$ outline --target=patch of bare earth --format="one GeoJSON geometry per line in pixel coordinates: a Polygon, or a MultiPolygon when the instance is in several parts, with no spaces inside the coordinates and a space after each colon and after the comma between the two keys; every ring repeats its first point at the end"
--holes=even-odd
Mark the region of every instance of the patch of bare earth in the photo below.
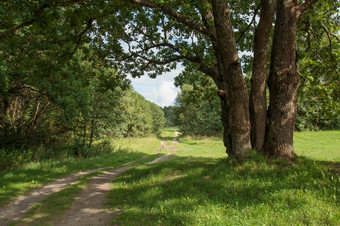
{"type": "Polygon", "coordinates": [[[93,177],[90,183],[86,189],[82,191],[79,197],[77,197],[75,202],[71,208],[62,218],[51,223],[54,225],[67,226],[80,225],[78,226],[91,225],[108,225],[115,215],[115,212],[109,210],[104,207],[104,204],[106,193],[110,191],[111,189],[110,183],[115,177],[129,169],[134,168],[131,166],[126,166],[106,172],[97,176],[93,177]]]}
{"type": "MultiPolygon", "coordinates": [[[[111,190],[110,184],[115,177],[129,169],[136,167],[134,166],[126,166],[113,170],[109,171],[93,178],[87,188],[84,190],[82,192],[73,205],[69,211],[60,219],[50,222],[54,225],[67,226],[90,226],[88,225],[94,226],[109,225],[112,220],[118,212],[112,211],[106,208],[105,207],[105,197],[107,193],[111,190]]],[[[162,161],[166,159],[168,155],[164,155],[146,164],[153,164],[162,161]]]]}
{"type": "Polygon", "coordinates": [[[100,169],[95,169],[81,172],[74,174],[58,179],[43,186],[35,189],[24,196],[21,196],[17,198],[9,204],[1,208],[0,209],[0,225],[8,225],[13,222],[18,220],[37,202],[42,200],[53,193],[60,191],[67,186],[76,183],[77,179],[82,176],[104,169],[105,168],[98,168],[100,169]]]}
{"type": "MultiPolygon", "coordinates": [[[[89,184],[76,199],[75,203],[72,206],[61,219],[57,219],[50,223],[54,225],[73,225],[109,225],[115,215],[120,213],[106,209],[104,204],[106,195],[111,189],[110,182],[120,174],[134,167],[128,165],[140,160],[141,159],[128,163],[119,168],[108,171],[92,178],[89,184]]],[[[0,225],[8,225],[13,222],[18,220],[37,202],[42,200],[53,193],[58,192],[69,185],[75,184],[79,177],[104,169],[104,168],[97,169],[81,172],[59,179],[39,188],[36,189],[24,196],[18,198],[8,205],[0,209],[0,225]]],[[[170,157],[171,153],[178,151],[175,146],[178,134],[179,133],[175,132],[176,136],[173,140],[171,148],[166,143],[168,154],[160,157],[146,164],[152,164],[164,161],[170,157]]]]}

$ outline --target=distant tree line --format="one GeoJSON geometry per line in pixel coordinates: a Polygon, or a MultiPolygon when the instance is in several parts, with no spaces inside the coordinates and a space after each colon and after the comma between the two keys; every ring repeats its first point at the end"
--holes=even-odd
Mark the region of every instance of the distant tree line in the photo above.
{"type": "Polygon", "coordinates": [[[6,51],[1,52],[3,58],[9,57],[1,66],[0,107],[0,148],[19,148],[43,145],[54,145],[65,142],[75,143],[79,147],[84,147],[91,149],[94,141],[106,137],[125,137],[146,136],[152,133],[159,133],[165,124],[164,114],[159,106],[148,101],[132,89],[128,81],[114,69],[108,60],[95,54],[95,49],[89,45],[85,45],[67,61],[52,62],[48,51],[42,51],[39,56],[27,54],[24,60],[19,52],[15,52],[12,46],[13,56],[6,51]]]}

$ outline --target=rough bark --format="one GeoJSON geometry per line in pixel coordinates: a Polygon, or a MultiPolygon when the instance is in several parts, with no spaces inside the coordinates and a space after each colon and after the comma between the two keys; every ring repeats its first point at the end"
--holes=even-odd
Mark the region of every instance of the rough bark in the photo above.
{"type": "Polygon", "coordinates": [[[274,157],[292,158],[295,154],[293,146],[293,134],[296,116],[296,107],[297,93],[299,85],[299,77],[296,66],[296,51],[297,47],[296,40],[296,32],[299,19],[301,15],[306,9],[306,5],[311,6],[316,0],[306,1],[300,6],[295,0],[277,0],[277,13],[273,41],[270,73],[268,81],[268,85],[270,93],[270,101],[268,113],[268,130],[266,136],[264,148],[267,154],[274,157]]]}
{"type": "Polygon", "coordinates": [[[223,128],[223,141],[224,145],[226,148],[226,153],[230,156],[234,156],[237,154],[233,151],[235,151],[232,147],[232,143],[230,127],[229,118],[229,100],[227,94],[228,94],[227,85],[228,84],[221,82],[223,81],[217,81],[216,83],[218,87],[218,94],[220,98],[221,106],[221,117],[223,128]]]}
{"type": "Polygon", "coordinates": [[[251,126],[251,137],[252,147],[261,152],[263,147],[266,131],[267,112],[266,91],[267,69],[269,41],[272,26],[274,19],[276,0],[261,0],[261,9],[260,20],[258,25],[255,31],[254,46],[254,58],[252,71],[251,86],[250,106],[251,126]]]}
{"type": "MultiPolygon", "coordinates": [[[[232,27],[228,5],[228,2],[224,0],[213,0],[212,4],[218,46],[217,50],[220,57],[221,55],[221,62],[216,62],[223,65],[223,71],[219,72],[219,79],[227,84],[227,90],[221,90],[227,92],[225,97],[228,97],[229,109],[228,119],[231,142],[231,147],[228,153],[231,153],[238,158],[242,158],[251,150],[250,133],[249,99],[245,82],[242,73],[240,61],[238,57],[235,38],[232,27]]],[[[224,100],[222,98],[222,105],[224,100]]]]}

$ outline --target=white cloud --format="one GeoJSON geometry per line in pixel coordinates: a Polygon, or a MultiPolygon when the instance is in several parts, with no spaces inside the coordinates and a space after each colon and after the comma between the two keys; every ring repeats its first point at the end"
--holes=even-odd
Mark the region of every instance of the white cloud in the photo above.
{"type": "Polygon", "coordinates": [[[180,89],[174,86],[174,78],[184,69],[181,65],[174,70],[170,72],[164,74],[154,79],[147,76],[143,76],[140,78],[132,78],[131,76],[127,77],[132,81],[132,85],[136,91],[142,95],[148,100],[162,107],[166,106],[173,105],[176,97],[180,89]]]}
{"type": "Polygon", "coordinates": [[[178,88],[176,88],[172,82],[165,81],[161,81],[160,84],[158,84],[155,88],[154,87],[150,93],[145,94],[146,99],[151,100],[149,101],[153,102],[162,107],[166,106],[173,105],[178,92],[178,88]]]}

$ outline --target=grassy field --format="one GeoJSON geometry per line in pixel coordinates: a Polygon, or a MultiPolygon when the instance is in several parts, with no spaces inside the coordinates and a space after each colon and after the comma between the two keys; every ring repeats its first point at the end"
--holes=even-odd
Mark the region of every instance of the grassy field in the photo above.
{"type": "Polygon", "coordinates": [[[321,131],[319,132],[298,132],[294,134],[294,146],[296,153],[300,156],[304,156],[315,160],[338,161],[340,161],[340,131],[321,131]]]}
{"type": "MultiPolygon", "coordinates": [[[[77,171],[103,167],[117,168],[124,163],[146,156],[148,157],[135,164],[139,166],[124,173],[113,181],[112,190],[107,196],[107,206],[113,210],[120,210],[121,214],[115,217],[113,224],[126,225],[340,225],[340,172],[333,167],[340,164],[340,131],[313,132],[295,133],[294,144],[299,157],[292,163],[268,160],[255,154],[252,159],[241,164],[227,159],[221,138],[203,137],[179,137],[180,144],[176,144],[177,152],[172,154],[172,158],[167,161],[151,165],[142,164],[168,152],[165,150],[158,152],[160,141],[165,139],[170,145],[176,128],[167,128],[158,137],[113,139],[109,142],[114,146],[112,154],[86,159],[65,159],[26,164],[22,169],[0,171],[0,206],[8,203],[10,199],[26,192],[31,189],[54,179],[77,171]]],[[[96,173],[79,178],[76,184],[70,186],[38,203],[27,213],[22,221],[16,223],[20,225],[26,224],[25,218],[40,216],[29,224],[44,225],[65,211],[72,205],[76,196],[88,183],[96,173]]]]}
{"type": "Polygon", "coordinates": [[[113,223],[121,225],[340,225],[340,180],[339,173],[330,168],[329,163],[340,164],[337,160],[340,156],[339,131],[311,133],[300,133],[296,135],[295,144],[298,154],[305,156],[299,157],[293,164],[282,161],[269,161],[255,154],[252,160],[240,164],[227,160],[221,140],[217,138],[203,138],[187,137],[179,139],[181,143],[177,145],[178,151],[175,158],[171,161],[159,163],[155,165],[140,166],[123,174],[112,183],[113,189],[108,196],[108,204],[114,210],[122,210],[121,215],[117,216],[113,223]],[[322,138],[322,146],[316,141],[322,138]],[[312,152],[309,147],[315,147],[312,152]],[[322,155],[327,152],[327,156],[322,155]]]}

